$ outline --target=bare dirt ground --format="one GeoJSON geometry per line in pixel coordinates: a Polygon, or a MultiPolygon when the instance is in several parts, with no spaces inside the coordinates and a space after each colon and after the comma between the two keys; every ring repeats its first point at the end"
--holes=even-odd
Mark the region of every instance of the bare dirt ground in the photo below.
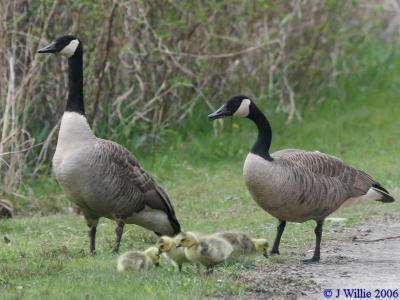
{"type": "MultiPolygon", "coordinates": [[[[366,224],[354,225],[330,224],[326,228],[322,246],[322,261],[318,264],[304,264],[300,261],[305,257],[300,253],[294,252],[290,253],[282,246],[281,253],[285,252],[286,256],[293,260],[280,264],[275,264],[270,270],[254,270],[244,275],[241,279],[253,286],[245,296],[246,299],[328,299],[323,295],[325,289],[332,289],[332,299],[346,299],[342,289],[340,296],[336,298],[337,289],[350,288],[358,288],[373,292],[371,296],[375,298],[374,290],[383,288],[400,289],[400,217],[397,215],[377,220],[371,220],[366,224]]],[[[312,256],[312,250],[306,256],[312,256]]]]}

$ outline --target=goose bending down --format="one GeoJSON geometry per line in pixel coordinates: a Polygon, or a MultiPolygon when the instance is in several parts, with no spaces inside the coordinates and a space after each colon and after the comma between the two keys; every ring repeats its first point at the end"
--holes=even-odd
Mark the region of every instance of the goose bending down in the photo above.
{"type": "Polygon", "coordinates": [[[160,237],[155,246],[159,249],[159,254],[165,253],[164,254],[173,262],[177,265],[180,272],[182,271],[182,264],[190,262],[187,258],[183,247],[177,247],[180,241],[180,234],[173,238],[166,236],[164,236],[160,237]]]}
{"type": "Polygon", "coordinates": [[[184,247],[187,259],[194,263],[199,263],[207,268],[206,274],[210,274],[214,271],[214,266],[223,262],[230,256],[234,249],[230,243],[226,240],[222,238],[214,236],[205,236],[199,237],[195,234],[190,232],[183,232],[179,235],[180,237],[180,241],[177,247],[184,247]]]}
{"type": "Polygon", "coordinates": [[[296,222],[302,222],[315,219],[317,225],[315,229],[316,243],[313,257],[305,262],[312,262],[319,261],[323,222],[327,216],[341,207],[365,200],[375,200],[383,202],[393,202],[394,200],[387,190],[366,173],[346,164],[340,159],[317,151],[313,152],[294,149],[286,149],[270,154],[269,151],[272,135],[271,127],[266,117],[249,97],[241,96],[234,96],[215,112],[209,115],[209,119],[213,120],[230,116],[244,117],[253,121],[258,129],[258,137],[245,161],[243,172],[246,185],[252,197],[257,203],[263,209],[279,220],[276,236],[271,253],[279,255],[279,246],[281,237],[287,221],[296,222]]]}
{"type": "Polygon", "coordinates": [[[122,272],[128,270],[137,270],[144,269],[146,270],[154,266],[159,266],[160,257],[158,253],[158,248],[154,247],[150,247],[144,251],[128,251],[119,257],[117,263],[117,267],[118,271],[122,272]]]}
{"type": "Polygon", "coordinates": [[[252,238],[247,234],[243,232],[228,231],[226,232],[221,232],[212,234],[211,236],[222,238],[228,241],[233,247],[233,251],[230,256],[244,255],[259,254],[263,255],[264,257],[268,257],[268,250],[269,244],[267,240],[262,238],[252,238]]]}
{"type": "Polygon", "coordinates": [[[117,221],[116,240],[113,252],[118,252],[123,232],[124,223],[136,224],[153,231],[159,235],[177,235],[180,231],[180,225],[175,215],[174,209],[167,194],[141,166],[133,155],[124,147],[111,141],[101,139],[96,137],[89,126],[85,114],[83,96],[83,51],[82,42],[74,36],[63,36],[37,52],[42,53],[58,53],[68,58],[69,91],[67,103],[61,122],[56,150],[53,159],[53,170],[59,183],[65,192],[82,211],[89,228],[90,246],[90,253],[95,254],[95,242],[96,228],[100,217],[105,217],[117,221]]]}

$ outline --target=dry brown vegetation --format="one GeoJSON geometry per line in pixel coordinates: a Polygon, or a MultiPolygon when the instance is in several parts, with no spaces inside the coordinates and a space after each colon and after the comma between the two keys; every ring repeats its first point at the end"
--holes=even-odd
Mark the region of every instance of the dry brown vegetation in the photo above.
{"type": "Polygon", "coordinates": [[[182,122],[198,104],[213,109],[230,94],[241,93],[275,101],[277,109],[286,112],[288,119],[301,118],[301,107],[323,100],[323,90],[337,88],[339,79],[343,81],[351,70],[346,64],[346,57],[357,60],[351,56],[354,47],[362,45],[370,36],[394,40],[398,31],[400,10],[399,2],[394,0],[351,1],[319,0],[257,1],[189,1],[161,0],[93,1],[0,0],[0,194],[15,192],[19,185],[22,171],[28,166],[31,173],[38,173],[54,147],[58,123],[65,104],[67,88],[66,60],[37,55],[36,49],[62,34],[76,34],[85,44],[85,93],[88,115],[95,130],[102,130],[111,138],[122,135],[128,137],[132,129],[152,137],[159,129],[182,122]],[[36,155],[29,155],[34,148],[36,155]]]}

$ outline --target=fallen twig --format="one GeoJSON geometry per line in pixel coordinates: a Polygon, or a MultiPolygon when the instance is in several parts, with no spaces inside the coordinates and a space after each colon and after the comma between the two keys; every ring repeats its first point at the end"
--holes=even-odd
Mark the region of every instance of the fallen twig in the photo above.
{"type": "Polygon", "coordinates": [[[375,239],[367,240],[369,239],[359,239],[359,238],[355,236],[356,237],[353,237],[352,241],[355,242],[376,242],[380,241],[396,239],[400,239],[400,235],[395,235],[397,236],[392,236],[386,237],[375,239]]]}

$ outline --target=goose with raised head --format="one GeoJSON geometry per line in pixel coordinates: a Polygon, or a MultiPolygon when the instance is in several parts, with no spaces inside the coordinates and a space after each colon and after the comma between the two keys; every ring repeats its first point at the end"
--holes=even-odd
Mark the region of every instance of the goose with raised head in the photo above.
{"type": "Polygon", "coordinates": [[[270,254],[279,254],[279,244],[287,221],[296,222],[304,222],[310,220],[315,220],[317,224],[315,229],[316,241],[313,257],[305,262],[315,262],[320,260],[320,246],[324,219],[339,208],[367,200],[374,200],[384,202],[393,202],[394,199],[387,190],[366,173],[347,164],[338,158],[316,151],[309,151],[294,149],[284,149],[271,154],[269,151],[273,132],[267,119],[254,102],[245,96],[234,96],[215,112],[207,116],[212,120],[232,116],[248,118],[256,124],[258,131],[258,138],[246,158],[243,171],[245,183],[252,197],[260,207],[279,220],[276,237],[270,254]]]}
{"type": "Polygon", "coordinates": [[[95,254],[95,240],[97,224],[100,217],[105,217],[117,221],[116,239],[113,251],[118,252],[123,232],[124,224],[135,224],[153,231],[159,235],[177,235],[180,231],[180,225],[175,215],[174,209],[167,194],[141,166],[133,155],[124,147],[114,142],[98,138],[93,133],[86,119],[83,98],[83,49],[82,42],[75,36],[63,36],[37,52],[42,53],[58,53],[68,58],[69,93],[66,108],[61,121],[56,149],[53,159],[53,170],[58,182],[69,197],[82,211],[89,228],[90,248],[90,253],[95,254]]]}

